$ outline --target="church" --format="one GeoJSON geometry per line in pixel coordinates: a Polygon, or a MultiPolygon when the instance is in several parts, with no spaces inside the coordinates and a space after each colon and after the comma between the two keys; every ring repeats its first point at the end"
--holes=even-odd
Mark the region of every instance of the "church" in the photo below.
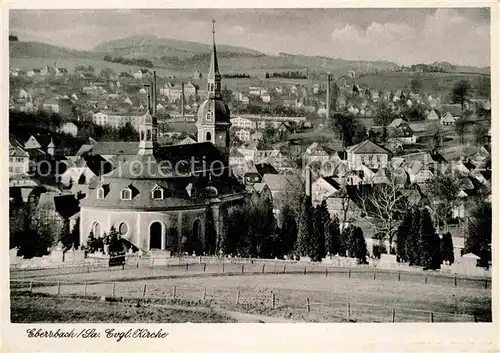
{"type": "Polygon", "coordinates": [[[230,207],[237,207],[248,195],[245,186],[238,181],[229,167],[229,146],[230,112],[228,106],[222,101],[221,88],[221,76],[218,65],[215,41],[215,30],[213,30],[213,48],[207,80],[208,95],[199,107],[196,124],[198,132],[197,143],[171,146],[157,146],[157,120],[148,112],[142,116],[138,125],[140,141],[137,155],[125,156],[119,160],[112,171],[101,176],[100,180],[90,184],[86,197],[80,201],[80,244],[85,245],[91,232],[97,237],[101,236],[113,226],[132,249],[147,253],[156,250],[178,253],[215,254],[223,227],[224,217],[230,207]]]}

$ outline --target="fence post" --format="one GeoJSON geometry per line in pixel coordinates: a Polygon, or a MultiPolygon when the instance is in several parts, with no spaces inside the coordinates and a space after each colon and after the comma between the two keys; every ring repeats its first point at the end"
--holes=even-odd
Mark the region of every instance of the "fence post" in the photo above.
{"type": "Polygon", "coordinates": [[[29,291],[30,295],[32,293],[33,285],[33,281],[30,281],[29,291]]]}
{"type": "Polygon", "coordinates": [[[373,280],[377,279],[376,278],[376,269],[374,269],[373,274],[373,280]]]}
{"type": "Polygon", "coordinates": [[[275,261],[274,266],[274,274],[276,274],[276,268],[277,264],[275,261]]]}
{"type": "Polygon", "coordinates": [[[185,265],[186,269],[187,272],[189,269],[188,265],[190,264],[186,263],[186,267],[185,265]]]}
{"type": "Polygon", "coordinates": [[[237,289],[236,300],[236,304],[239,304],[240,293],[240,289],[237,289]]]}
{"type": "Polygon", "coordinates": [[[206,263],[204,263],[203,271],[206,272],[206,263]]]}
{"type": "Polygon", "coordinates": [[[90,265],[87,265],[87,273],[91,272],[90,271],[90,265]]]}
{"type": "Polygon", "coordinates": [[[225,270],[225,265],[226,264],[222,263],[222,271],[224,274],[225,270]]]}
{"type": "Polygon", "coordinates": [[[112,297],[115,297],[115,283],[113,283],[112,290],[112,297]]]}
{"type": "Polygon", "coordinates": [[[275,306],[275,294],[273,291],[271,294],[271,299],[272,307],[274,310],[275,306]]]}
{"type": "Polygon", "coordinates": [[[142,298],[144,299],[146,295],[147,288],[147,284],[144,284],[143,291],[143,293],[142,298]]]}
{"type": "Polygon", "coordinates": [[[328,277],[328,268],[325,268],[325,276],[328,277]]]}
{"type": "Polygon", "coordinates": [[[137,260],[136,263],[136,268],[139,268],[139,260],[137,260]]]}
{"type": "Polygon", "coordinates": [[[483,288],[487,289],[488,287],[488,279],[485,279],[485,287],[483,288]]]}
{"type": "Polygon", "coordinates": [[[400,281],[401,275],[400,271],[398,271],[398,281],[400,281]]]}
{"type": "Polygon", "coordinates": [[[455,274],[454,279],[454,285],[457,286],[457,277],[455,274]]]}
{"type": "Polygon", "coordinates": [[[175,299],[176,297],[176,287],[175,284],[172,290],[172,299],[175,299]]]}
{"type": "Polygon", "coordinates": [[[429,317],[430,323],[433,323],[434,321],[433,313],[432,310],[429,314],[429,317]]]}
{"type": "Polygon", "coordinates": [[[84,291],[84,296],[87,296],[87,290],[88,282],[85,282],[84,291]]]}
{"type": "Polygon", "coordinates": [[[61,284],[62,283],[58,282],[57,289],[57,295],[60,295],[61,284]]]}
{"type": "Polygon", "coordinates": [[[350,280],[351,276],[351,272],[352,270],[350,267],[349,269],[349,273],[348,277],[350,280]]]}
{"type": "Polygon", "coordinates": [[[391,322],[394,323],[395,321],[395,310],[393,307],[392,312],[392,318],[391,322]]]}
{"type": "Polygon", "coordinates": [[[241,273],[244,273],[244,264],[242,264],[241,267],[241,273]]]}
{"type": "Polygon", "coordinates": [[[347,320],[350,321],[351,316],[351,312],[350,303],[347,303],[347,320]]]}
{"type": "Polygon", "coordinates": [[[205,301],[206,299],[206,286],[204,289],[202,300],[205,301]]]}
{"type": "Polygon", "coordinates": [[[425,274],[425,284],[427,284],[428,279],[427,278],[427,274],[425,274]]]}
{"type": "Polygon", "coordinates": [[[310,303],[309,298],[306,298],[306,303],[307,311],[310,312],[310,303]]]}
{"type": "Polygon", "coordinates": [[[283,274],[287,273],[286,272],[286,264],[285,262],[283,269],[283,274]]]}
{"type": "Polygon", "coordinates": [[[306,268],[307,270],[307,264],[304,268],[304,273],[303,271],[304,275],[306,275],[307,271],[306,268]]]}
{"type": "Polygon", "coordinates": [[[122,263],[122,269],[123,271],[125,267],[125,263],[122,263]]]}
{"type": "Polygon", "coordinates": [[[262,268],[262,273],[264,273],[265,267],[265,263],[263,263],[262,268]]]}

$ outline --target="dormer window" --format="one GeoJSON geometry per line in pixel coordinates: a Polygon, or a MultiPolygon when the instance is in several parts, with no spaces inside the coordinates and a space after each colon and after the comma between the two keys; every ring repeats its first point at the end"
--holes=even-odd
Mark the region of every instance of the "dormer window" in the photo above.
{"type": "Polygon", "coordinates": [[[97,191],[97,199],[104,199],[105,195],[105,193],[104,188],[100,187],[97,191]]]}
{"type": "Polygon", "coordinates": [[[155,200],[160,200],[164,198],[164,191],[161,187],[157,186],[152,190],[152,198],[155,200]]]}
{"type": "Polygon", "coordinates": [[[132,192],[131,189],[127,188],[126,188],[121,191],[121,200],[131,200],[132,196],[132,192]]]}

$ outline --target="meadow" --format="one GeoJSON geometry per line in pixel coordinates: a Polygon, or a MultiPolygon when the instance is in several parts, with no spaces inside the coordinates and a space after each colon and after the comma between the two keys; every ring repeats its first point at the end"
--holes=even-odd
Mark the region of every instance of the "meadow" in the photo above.
{"type": "MultiPolygon", "coordinates": [[[[459,278],[456,286],[451,276],[425,276],[421,273],[376,272],[360,270],[331,269],[329,274],[324,271],[302,274],[303,265],[293,274],[279,266],[275,270],[271,264],[265,267],[264,274],[260,273],[261,264],[247,265],[245,273],[241,274],[242,265],[228,263],[224,273],[217,265],[210,265],[206,273],[201,265],[194,265],[187,273],[184,266],[168,268],[148,268],[106,270],[90,273],[71,273],[56,275],[40,275],[31,278],[30,290],[34,293],[40,293],[63,296],[96,297],[105,297],[159,301],[164,302],[185,302],[228,310],[307,322],[343,322],[347,321],[366,322],[428,322],[431,314],[433,322],[452,322],[491,321],[491,283],[469,278],[459,278]]],[[[12,281],[11,286],[12,291],[28,290],[28,281],[22,282],[12,281]]]]}

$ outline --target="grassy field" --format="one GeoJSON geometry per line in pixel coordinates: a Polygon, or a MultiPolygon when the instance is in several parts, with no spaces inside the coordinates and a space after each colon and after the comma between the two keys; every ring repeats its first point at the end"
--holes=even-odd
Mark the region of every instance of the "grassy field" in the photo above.
{"type": "Polygon", "coordinates": [[[83,323],[102,322],[125,323],[176,323],[191,322],[195,323],[234,322],[234,320],[208,310],[187,310],[164,307],[160,306],[140,305],[129,303],[108,302],[77,298],[45,296],[39,295],[13,295],[11,299],[11,322],[16,323],[29,323],[34,322],[47,323],[62,322],[83,323]]]}
{"type": "MultiPolygon", "coordinates": [[[[306,276],[299,274],[268,275],[257,274],[239,275],[234,270],[232,274],[205,274],[194,271],[182,274],[180,270],[167,276],[163,273],[153,273],[147,269],[124,270],[84,274],[73,274],[35,278],[39,280],[48,280],[52,283],[34,283],[33,292],[57,294],[58,290],[57,281],[61,283],[59,294],[67,295],[113,296],[131,298],[151,298],[170,299],[174,290],[176,299],[191,301],[199,301],[205,298],[211,305],[249,313],[269,315],[303,321],[322,322],[343,322],[346,318],[346,304],[350,303],[351,309],[350,320],[362,322],[390,322],[392,312],[394,308],[397,322],[424,322],[429,320],[429,311],[434,312],[434,322],[457,322],[472,321],[474,315],[481,321],[491,321],[491,289],[486,289],[462,283],[457,287],[452,285],[453,281],[444,281],[431,275],[426,283],[406,280],[396,281],[387,274],[378,276],[374,281],[371,272],[367,271],[353,274],[352,278],[338,275],[311,274],[306,276]],[[271,308],[272,292],[275,296],[275,308],[271,308]],[[310,302],[310,313],[306,309],[306,297],[310,302]],[[234,303],[238,296],[238,304],[234,303]]],[[[401,277],[413,275],[404,273],[401,277]]]]}

